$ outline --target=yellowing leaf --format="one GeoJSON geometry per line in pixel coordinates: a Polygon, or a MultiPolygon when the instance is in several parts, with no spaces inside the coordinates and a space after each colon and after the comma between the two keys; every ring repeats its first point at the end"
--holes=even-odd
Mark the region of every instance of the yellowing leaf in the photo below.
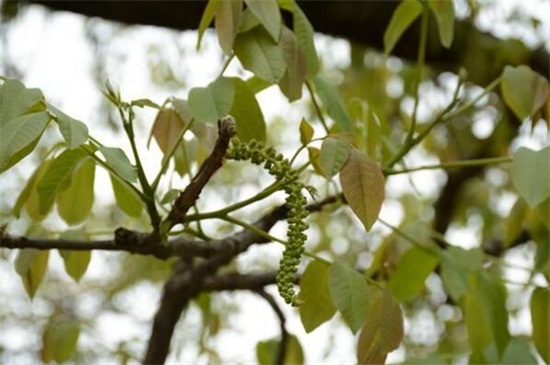
{"type": "Polygon", "coordinates": [[[234,100],[235,90],[234,85],[229,79],[221,77],[209,84],[206,88],[194,88],[190,90],[188,103],[190,115],[199,121],[210,123],[214,125],[222,118],[228,115],[234,100]]]}
{"type": "Polygon", "coordinates": [[[345,138],[338,138],[326,137],[322,144],[319,155],[319,163],[322,168],[323,175],[329,179],[336,175],[342,168],[347,159],[350,152],[350,144],[345,138]]]}
{"type": "Polygon", "coordinates": [[[422,12],[423,8],[421,4],[416,0],[406,0],[401,2],[396,9],[384,34],[384,52],[388,54],[392,51],[395,45],[409,26],[413,23],[422,12]]]}
{"type": "Polygon", "coordinates": [[[280,46],[283,51],[286,63],[286,70],[283,76],[279,82],[279,86],[284,95],[292,102],[301,98],[302,94],[302,88],[306,78],[306,67],[307,67],[305,55],[300,47],[294,34],[290,29],[284,27],[281,33],[280,46]]]}
{"type": "Polygon", "coordinates": [[[354,333],[362,326],[365,320],[370,302],[368,285],[362,275],[352,268],[344,264],[339,263],[335,263],[330,266],[328,273],[328,278],[329,288],[333,303],[342,315],[345,321],[354,333]]]}
{"type": "Polygon", "coordinates": [[[219,44],[223,51],[227,54],[231,54],[233,46],[242,17],[242,0],[220,0],[216,6],[215,28],[217,33],[219,44]]]}
{"type": "Polygon", "coordinates": [[[19,251],[19,252],[15,262],[15,269],[21,278],[26,291],[30,298],[33,298],[43,278],[47,268],[49,255],[49,250],[23,249],[19,251]]]}
{"type": "Polygon", "coordinates": [[[281,15],[278,7],[277,0],[245,0],[246,6],[247,4],[249,10],[254,14],[273,39],[278,42],[281,31],[281,15]]]}
{"type": "Polygon", "coordinates": [[[94,197],[95,160],[86,157],[86,160],[77,167],[73,173],[70,185],[68,189],[58,194],[56,198],[58,212],[63,220],[70,225],[74,225],[80,223],[86,219],[92,209],[94,197]]]}
{"type": "Polygon", "coordinates": [[[278,45],[262,27],[255,27],[249,31],[239,34],[235,40],[234,49],[235,54],[245,69],[250,71],[260,78],[272,84],[277,83],[285,73],[286,65],[284,55],[282,50],[278,45]]]}
{"type": "Polygon", "coordinates": [[[349,153],[348,158],[340,173],[340,180],[344,195],[350,207],[357,217],[361,220],[367,231],[371,228],[376,221],[385,197],[385,179],[379,166],[372,161],[362,152],[352,149],[349,153]]]}
{"type": "Polygon", "coordinates": [[[179,112],[171,108],[162,108],[157,114],[152,128],[151,133],[161,150],[164,154],[168,153],[177,141],[177,138],[181,133],[185,127],[185,123],[179,112]]]}
{"type": "Polygon", "coordinates": [[[302,144],[302,145],[306,145],[310,142],[313,137],[314,133],[314,130],[308,122],[303,118],[300,123],[299,129],[300,133],[300,140],[302,144]]]}
{"type": "Polygon", "coordinates": [[[309,333],[325,322],[332,318],[336,310],[332,302],[328,286],[328,276],[329,264],[319,260],[313,260],[307,267],[300,281],[300,291],[299,296],[303,303],[299,306],[300,318],[306,332],[309,333]]]}
{"type": "Polygon", "coordinates": [[[399,304],[389,292],[385,291],[375,296],[369,309],[367,317],[358,340],[357,349],[358,364],[384,364],[388,353],[398,348],[404,336],[403,323],[403,315],[399,304]]]}
{"type": "Polygon", "coordinates": [[[439,32],[440,39],[443,46],[447,48],[450,48],[453,39],[454,31],[454,8],[452,0],[431,0],[427,3],[434,14],[437,21],[439,32]]]}
{"type": "Polygon", "coordinates": [[[533,115],[543,107],[549,95],[550,90],[548,80],[544,77],[537,73],[527,66],[522,65],[517,67],[506,66],[503,73],[503,78],[501,84],[501,89],[505,102],[519,119],[522,120],[533,115]]]}
{"type": "Polygon", "coordinates": [[[533,342],[538,352],[547,364],[550,362],[550,326],[547,325],[550,323],[550,291],[546,288],[536,288],[533,292],[531,298],[530,304],[532,327],[533,325],[533,330],[532,334],[533,342]]]}
{"type": "Polygon", "coordinates": [[[235,91],[235,96],[229,114],[235,117],[237,134],[241,140],[248,141],[254,139],[260,141],[265,141],[266,137],[266,126],[264,117],[253,90],[248,86],[246,82],[238,78],[231,78],[235,91]]]}
{"type": "Polygon", "coordinates": [[[520,195],[530,206],[534,207],[543,202],[550,197],[550,146],[548,146],[539,151],[534,151],[523,147],[518,149],[514,155],[513,161],[511,167],[511,173],[512,181],[517,190],[520,195]]]}

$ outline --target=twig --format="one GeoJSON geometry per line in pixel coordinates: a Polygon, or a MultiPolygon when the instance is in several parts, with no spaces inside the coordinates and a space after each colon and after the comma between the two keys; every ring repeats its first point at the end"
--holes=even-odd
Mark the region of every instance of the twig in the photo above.
{"type": "Polygon", "coordinates": [[[274,364],[284,364],[285,356],[286,356],[289,334],[285,327],[286,319],[284,314],[273,297],[269,294],[268,294],[263,288],[255,292],[268,303],[275,313],[278,318],[281,332],[281,339],[278,347],[276,356],[274,364]]]}

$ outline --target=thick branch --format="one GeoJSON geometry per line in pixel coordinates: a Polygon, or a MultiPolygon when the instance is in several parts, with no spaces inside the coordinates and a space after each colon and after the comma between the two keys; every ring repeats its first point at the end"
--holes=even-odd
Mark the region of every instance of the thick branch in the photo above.
{"type": "Polygon", "coordinates": [[[166,220],[172,226],[181,222],[187,212],[195,203],[204,187],[208,182],[216,171],[222,166],[222,162],[228,147],[231,138],[236,134],[235,123],[234,118],[228,117],[218,122],[218,138],[212,152],[204,162],[196,175],[185,189],[181,193],[175,202],[166,220]]]}

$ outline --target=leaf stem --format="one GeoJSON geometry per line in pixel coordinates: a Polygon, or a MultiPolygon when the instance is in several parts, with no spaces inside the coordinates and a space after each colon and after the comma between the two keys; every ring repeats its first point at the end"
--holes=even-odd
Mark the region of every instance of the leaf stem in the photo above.
{"type": "Polygon", "coordinates": [[[218,78],[222,77],[229,65],[235,56],[235,55],[233,52],[225,61],[223,66],[218,76],[218,78]]]}
{"type": "Polygon", "coordinates": [[[309,93],[315,109],[320,121],[324,128],[327,134],[331,133],[330,132],[326,121],[324,117],[318,102],[316,98],[310,81],[306,81],[305,83],[309,93]]]}
{"type": "Polygon", "coordinates": [[[424,170],[443,169],[448,169],[464,167],[473,166],[484,166],[496,164],[506,163],[510,163],[513,159],[509,157],[499,157],[495,158],[491,158],[477,159],[457,161],[432,165],[427,165],[410,168],[399,170],[384,169],[384,175],[394,175],[424,170]]]}

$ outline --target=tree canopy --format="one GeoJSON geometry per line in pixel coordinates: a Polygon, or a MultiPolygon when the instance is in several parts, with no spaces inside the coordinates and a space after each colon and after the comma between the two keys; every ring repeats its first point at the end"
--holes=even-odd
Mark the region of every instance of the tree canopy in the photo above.
{"type": "MultiPolygon", "coordinates": [[[[550,266],[550,98],[548,50],[516,39],[504,40],[476,29],[475,19],[483,4],[442,1],[364,2],[271,0],[211,0],[207,2],[97,2],[31,1],[56,11],[65,10],[130,24],[152,25],[194,31],[196,54],[215,38],[220,63],[208,83],[188,86],[165,59],[151,64],[151,76],[161,68],[160,86],[176,92],[161,101],[147,95],[128,99],[129,86],[101,80],[109,128],[70,115],[36,85],[28,84],[15,61],[4,55],[0,88],[0,177],[9,189],[3,190],[0,256],[3,271],[17,273],[32,305],[48,309],[24,314],[8,303],[18,298],[1,298],[8,304],[0,313],[0,321],[11,329],[30,323],[40,339],[24,346],[26,360],[63,363],[99,360],[153,364],[185,361],[181,349],[191,344],[195,361],[225,364],[227,347],[219,344],[250,298],[240,301],[241,292],[260,298],[274,314],[278,335],[261,341],[242,339],[239,345],[255,349],[258,364],[297,364],[309,362],[305,339],[324,330],[328,362],[341,340],[326,328],[333,326],[355,346],[353,357],[359,364],[380,364],[389,360],[410,363],[538,363],[550,361],[548,321],[550,266]],[[105,313],[129,314],[134,306],[140,327],[136,338],[110,342],[94,335],[105,313]],[[317,32],[347,39],[348,63],[338,67],[326,60],[337,53],[335,43],[320,44],[317,32]],[[150,315],[136,302],[137,287],[146,282],[160,298],[150,315]],[[266,116],[275,103],[286,103],[293,115],[266,116]],[[261,101],[270,91],[285,101],[261,101]],[[458,18],[456,8],[462,6],[469,15],[458,18]],[[93,262],[102,267],[98,274],[90,273],[93,262]],[[297,317],[300,329],[290,328],[297,317]]],[[[8,27],[12,25],[29,3],[6,1],[1,11],[8,27]]],[[[5,341],[0,354],[8,364],[19,357],[5,341]]],[[[193,73],[207,73],[200,63],[192,65],[193,73]]],[[[247,319],[262,330],[263,318],[247,319]]],[[[190,53],[185,50],[175,63],[183,63],[190,53]]]]}

